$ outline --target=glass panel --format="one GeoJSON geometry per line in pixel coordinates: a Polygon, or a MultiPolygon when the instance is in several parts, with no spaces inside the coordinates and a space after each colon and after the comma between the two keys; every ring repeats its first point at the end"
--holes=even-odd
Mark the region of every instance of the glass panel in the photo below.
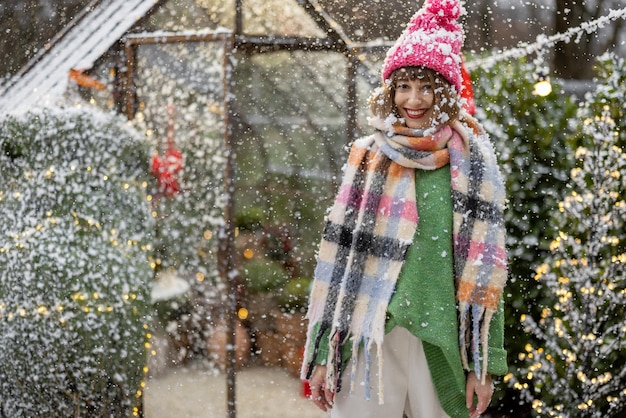
{"type": "Polygon", "coordinates": [[[363,50],[358,54],[359,62],[359,66],[357,70],[357,123],[358,131],[364,134],[368,134],[372,131],[367,122],[367,119],[370,115],[368,101],[369,97],[374,89],[380,86],[381,82],[381,71],[386,52],[386,48],[379,48],[370,50],[363,50]]]}
{"type": "Polygon", "coordinates": [[[301,350],[305,343],[306,322],[303,318],[313,271],[314,257],[322,232],[324,216],[336,191],[340,169],[345,159],[346,127],[346,59],[342,54],[298,51],[273,53],[239,58],[234,76],[233,129],[237,152],[237,169],[235,203],[239,234],[237,239],[238,251],[245,295],[241,302],[248,312],[247,325],[253,340],[256,363],[268,367],[282,367],[294,377],[298,376],[301,363],[301,350]]]}
{"type": "Polygon", "coordinates": [[[307,12],[294,0],[243,0],[243,30],[246,35],[253,35],[272,34],[284,36],[324,37],[325,33],[321,30],[307,12]]]}
{"type": "Polygon", "coordinates": [[[225,284],[219,283],[217,265],[218,231],[223,223],[223,204],[224,142],[223,107],[224,85],[223,76],[224,46],[222,42],[197,42],[190,43],[138,45],[137,50],[137,70],[135,78],[138,108],[136,120],[144,125],[147,134],[157,152],[158,166],[153,163],[152,168],[160,186],[153,199],[153,215],[158,220],[155,232],[154,265],[159,274],[157,286],[172,287],[167,298],[157,301],[158,325],[156,330],[157,338],[166,338],[171,351],[177,358],[172,359],[174,364],[182,364],[193,357],[208,360],[207,343],[212,328],[224,310],[222,301],[225,284]],[[184,293],[176,293],[176,286],[185,287],[185,282],[190,289],[184,293]],[[176,149],[182,154],[182,161],[177,157],[176,149]]]}
{"type": "MultiPolygon", "coordinates": [[[[172,0],[167,2],[148,18],[138,30],[143,31],[160,31],[207,30],[226,29],[234,31],[235,19],[235,0],[172,0]]],[[[305,10],[294,0],[242,0],[243,26],[244,33],[250,35],[265,35],[319,37],[324,37],[325,33],[321,30],[305,10]]]]}
{"type": "Polygon", "coordinates": [[[246,224],[252,216],[268,228],[278,227],[288,240],[285,248],[292,249],[280,257],[289,257],[290,276],[311,276],[313,257],[321,232],[324,214],[331,202],[345,157],[346,129],[346,60],[342,55],[334,53],[296,52],[276,53],[243,58],[238,63],[235,76],[235,99],[234,103],[238,169],[236,207],[241,224],[246,224]]]}
{"type": "Polygon", "coordinates": [[[119,52],[109,51],[99,59],[89,73],[90,77],[107,86],[105,89],[93,88],[80,88],[74,83],[69,83],[68,89],[77,91],[84,100],[93,104],[102,109],[113,110],[123,114],[122,100],[123,96],[120,86],[119,74],[120,62],[120,56],[119,52]]]}
{"type": "Polygon", "coordinates": [[[403,2],[394,2],[392,6],[388,1],[376,0],[361,0],[348,2],[332,0],[317,0],[320,5],[344,30],[350,39],[354,42],[365,42],[377,40],[394,40],[398,38],[407,23],[420,6],[418,2],[409,1],[403,2]]]}
{"type": "Polygon", "coordinates": [[[235,4],[234,0],[172,0],[165,3],[149,17],[140,29],[144,31],[172,31],[195,30],[215,30],[221,28],[234,29],[235,15],[235,4]]]}

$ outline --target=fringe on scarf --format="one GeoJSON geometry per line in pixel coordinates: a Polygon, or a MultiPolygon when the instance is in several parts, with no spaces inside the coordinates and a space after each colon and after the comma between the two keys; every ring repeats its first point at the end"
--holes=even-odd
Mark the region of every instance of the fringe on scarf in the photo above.
{"type": "Polygon", "coordinates": [[[477,305],[462,304],[459,308],[460,309],[459,320],[459,344],[462,364],[465,370],[471,370],[468,354],[470,350],[474,366],[473,370],[482,383],[485,385],[488,365],[488,356],[489,348],[488,344],[489,328],[492,318],[495,313],[495,310],[487,310],[477,305]],[[469,331],[471,326],[471,334],[469,331]]]}

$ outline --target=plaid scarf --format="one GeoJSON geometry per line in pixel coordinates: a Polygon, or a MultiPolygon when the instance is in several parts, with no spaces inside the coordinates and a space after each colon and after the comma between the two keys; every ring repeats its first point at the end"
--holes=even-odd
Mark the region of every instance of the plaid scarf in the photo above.
{"type": "Polygon", "coordinates": [[[370,121],[377,133],[356,141],[352,146],[339,192],[328,216],[320,247],[307,317],[309,321],[301,378],[309,380],[317,360],[321,338],[329,331],[326,385],[332,391],[339,392],[343,367],[341,355],[344,344],[350,339],[353,359],[352,380],[353,384],[356,355],[361,344],[365,347],[366,396],[369,400],[369,381],[372,346],[376,346],[379,363],[379,402],[383,404],[382,369],[382,350],[387,308],[408,249],[412,243],[418,221],[415,187],[415,169],[433,170],[450,163],[453,209],[454,269],[459,316],[459,344],[463,367],[469,371],[468,351],[472,357],[476,374],[484,380],[487,370],[488,332],[491,319],[497,308],[507,275],[505,245],[505,231],[502,214],[505,196],[503,184],[494,153],[485,134],[474,119],[465,115],[463,121],[456,121],[439,129],[431,136],[423,136],[423,131],[387,126],[378,118],[370,121]]]}

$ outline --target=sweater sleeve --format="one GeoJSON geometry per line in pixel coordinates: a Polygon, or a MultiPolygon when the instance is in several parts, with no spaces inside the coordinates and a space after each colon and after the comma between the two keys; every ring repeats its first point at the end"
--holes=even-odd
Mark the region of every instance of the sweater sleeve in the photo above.
{"type": "Polygon", "coordinates": [[[496,314],[493,317],[490,326],[489,337],[488,360],[487,370],[491,375],[502,376],[508,372],[507,358],[507,354],[504,348],[504,317],[503,298],[501,298],[496,314]]]}
{"type": "MultiPolygon", "coordinates": [[[[329,352],[329,340],[330,330],[326,330],[323,334],[321,338],[320,343],[318,347],[318,354],[316,360],[316,365],[326,365],[327,360],[329,352]]],[[[345,363],[350,359],[351,355],[351,344],[344,344],[342,351],[342,361],[345,363]]],[[[312,341],[309,350],[309,357],[307,360],[308,364],[311,361],[313,353],[314,345],[314,341],[312,341]]],[[[317,323],[314,327],[314,334],[312,335],[317,335],[320,325],[317,323]]]]}
{"type": "MultiPolygon", "coordinates": [[[[329,349],[329,344],[328,339],[330,330],[326,330],[323,334],[318,347],[318,354],[316,360],[316,364],[321,365],[325,365],[328,357],[329,349]]],[[[310,346],[308,352],[310,353],[308,359],[306,359],[308,364],[312,359],[315,341],[311,341],[310,346]]],[[[319,331],[320,324],[315,324],[313,331],[313,335],[317,335],[319,331]]]]}

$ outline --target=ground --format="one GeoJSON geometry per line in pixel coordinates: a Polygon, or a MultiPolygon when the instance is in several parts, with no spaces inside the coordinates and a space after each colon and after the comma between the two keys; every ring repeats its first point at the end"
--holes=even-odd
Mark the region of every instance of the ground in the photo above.
{"type": "MultiPolygon", "coordinates": [[[[149,418],[219,418],[226,417],[226,375],[216,373],[203,366],[193,364],[186,367],[170,369],[148,379],[144,396],[144,417],[149,418]]],[[[301,382],[281,368],[271,368],[259,366],[251,366],[238,371],[236,377],[237,418],[271,417],[276,418],[326,418],[331,415],[321,411],[302,395],[301,382]]]]}

